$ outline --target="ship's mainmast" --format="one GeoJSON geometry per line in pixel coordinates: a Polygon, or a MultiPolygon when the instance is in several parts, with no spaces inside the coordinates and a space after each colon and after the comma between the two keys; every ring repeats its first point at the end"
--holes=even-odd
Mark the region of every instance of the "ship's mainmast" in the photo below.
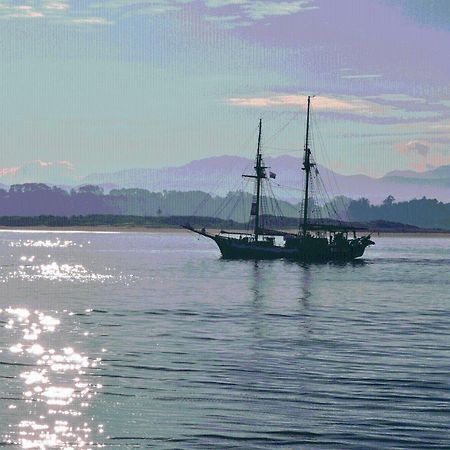
{"type": "Polygon", "coordinates": [[[304,157],[303,168],[301,169],[305,171],[305,195],[304,200],[303,223],[302,229],[303,231],[303,236],[306,236],[307,232],[308,212],[309,188],[310,175],[311,171],[311,167],[315,166],[315,163],[311,163],[311,151],[309,147],[309,139],[310,117],[310,108],[311,96],[308,96],[307,109],[306,137],[305,140],[304,157]]]}
{"type": "Polygon", "coordinates": [[[260,118],[259,125],[258,141],[257,150],[256,163],[254,168],[255,170],[255,175],[243,175],[243,177],[252,178],[256,179],[256,202],[252,204],[251,215],[255,215],[255,223],[254,230],[255,240],[258,241],[259,235],[260,204],[261,190],[261,180],[266,178],[266,174],[265,169],[268,168],[264,166],[262,161],[261,148],[262,121],[260,118]]]}

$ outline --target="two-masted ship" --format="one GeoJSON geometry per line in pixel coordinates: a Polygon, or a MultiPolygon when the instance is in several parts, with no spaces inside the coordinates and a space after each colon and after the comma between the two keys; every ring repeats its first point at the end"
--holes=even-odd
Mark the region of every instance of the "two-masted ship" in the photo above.
{"type": "Polygon", "coordinates": [[[324,221],[320,222],[315,222],[309,218],[310,187],[312,170],[317,171],[316,165],[312,158],[312,152],[310,148],[310,123],[311,97],[308,95],[307,106],[306,133],[304,151],[303,165],[302,169],[305,175],[304,195],[302,213],[299,223],[298,231],[294,233],[277,230],[267,229],[261,226],[261,182],[273,176],[271,172],[267,173],[268,168],[264,163],[261,152],[262,119],[259,123],[259,128],[256,161],[254,168],[254,174],[242,176],[254,179],[256,186],[255,196],[250,215],[254,217],[253,233],[232,232],[222,231],[217,234],[211,234],[205,228],[197,229],[187,224],[182,227],[211,239],[217,244],[224,258],[245,259],[271,259],[284,258],[302,261],[331,261],[335,260],[348,261],[362,256],[367,247],[374,244],[369,235],[357,237],[355,231],[352,227],[324,221]],[[349,232],[353,232],[353,236],[349,239],[349,232]],[[277,242],[277,237],[281,238],[282,243],[277,242]]]}

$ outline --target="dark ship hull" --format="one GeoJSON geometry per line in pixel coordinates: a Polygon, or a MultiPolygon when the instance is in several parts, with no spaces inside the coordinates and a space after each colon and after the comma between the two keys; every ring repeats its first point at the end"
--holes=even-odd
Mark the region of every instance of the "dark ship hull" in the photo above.
{"type": "Polygon", "coordinates": [[[287,239],[284,246],[275,245],[272,240],[263,240],[257,241],[251,240],[245,237],[237,238],[220,235],[213,235],[208,233],[204,230],[197,230],[187,225],[184,228],[214,240],[219,248],[224,259],[278,259],[282,258],[300,261],[314,261],[318,262],[335,261],[349,261],[363,256],[365,249],[374,243],[367,236],[348,240],[344,239],[340,241],[331,242],[327,239],[308,235],[304,237],[302,236],[293,236],[287,239]]]}
{"type": "Polygon", "coordinates": [[[210,236],[215,241],[221,252],[223,258],[228,259],[272,259],[287,258],[296,259],[297,250],[293,249],[287,249],[283,247],[272,245],[269,243],[263,241],[253,242],[244,242],[241,240],[234,238],[228,238],[221,236],[210,236]]]}

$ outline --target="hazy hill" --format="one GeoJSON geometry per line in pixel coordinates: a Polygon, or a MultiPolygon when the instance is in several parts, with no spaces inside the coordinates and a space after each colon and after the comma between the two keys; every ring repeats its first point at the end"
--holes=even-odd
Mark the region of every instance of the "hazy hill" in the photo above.
{"type": "MultiPolygon", "coordinates": [[[[84,178],[84,182],[92,184],[112,184],[124,187],[139,187],[153,191],[172,190],[200,190],[221,195],[241,187],[242,180],[241,176],[243,172],[252,173],[253,160],[235,156],[221,156],[198,160],[182,166],[157,169],[144,169],[124,170],[113,173],[92,174],[84,178]]],[[[332,195],[342,195],[355,199],[365,196],[373,203],[381,203],[388,195],[392,195],[398,200],[406,200],[425,197],[438,199],[442,201],[450,201],[450,166],[444,166],[427,172],[401,171],[392,172],[379,179],[363,175],[345,175],[339,174],[323,166],[318,166],[327,190],[332,195]]],[[[266,164],[277,174],[276,183],[281,185],[276,194],[280,197],[294,202],[300,194],[296,189],[303,187],[303,173],[301,169],[302,159],[287,155],[276,157],[266,157],[266,164]]]]}
{"type": "Polygon", "coordinates": [[[394,178],[403,179],[405,182],[411,179],[429,180],[431,182],[437,180],[446,180],[450,187],[450,165],[445,165],[424,172],[406,171],[402,171],[398,170],[387,173],[384,178],[387,179],[394,178]]]}
{"type": "MultiPolygon", "coordinates": [[[[137,168],[108,173],[97,173],[82,177],[78,175],[74,167],[68,162],[45,163],[41,161],[29,162],[17,168],[5,170],[0,178],[0,186],[30,182],[38,182],[67,187],[89,184],[101,185],[106,192],[116,188],[138,188],[147,189],[153,192],[174,191],[200,191],[209,192],[215,195],[225,195],[229,192],[241,189],[245,180],[240,176],[244,173],[252,173],[254,161],[246,158],[228,155],[197,160],[181,166],[155,169],[137,168]]],[[[342,195],[350,198],[357,199],[363,196],[375,204],[381,203],[388,195],[392,195],[399,201],[425,197],[437,199],[441,201],[450,201],[450,166],[444,166],[424,172],[406,171],[393,171],[378,179],[363,175],[341,175],[319,164],[319,169],[329,196],[342,195]]],[[[266,157],[266,163],[277,176],[274,186],[278,198],[297,203],[302,193],[298,191],[303,185],[302,158],[286,155],[275,157],[266,157]]]]}

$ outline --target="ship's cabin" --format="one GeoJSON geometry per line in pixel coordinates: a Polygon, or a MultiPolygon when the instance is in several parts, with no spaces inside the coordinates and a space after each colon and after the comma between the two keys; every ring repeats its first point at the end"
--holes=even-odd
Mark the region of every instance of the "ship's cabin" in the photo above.
{"type": "Polygon", "coordinates": [[[224,238],[238,241],[244,244],[253,243],[258,243],[258,245],[267,246],[274,246],[282,244],[277,241],[275,236],[264,235],[260,235],[257,242],[254,235],[237,233],[235,232],[228,232],[224,230],[221,230],[220,235],[224,238]]]}

